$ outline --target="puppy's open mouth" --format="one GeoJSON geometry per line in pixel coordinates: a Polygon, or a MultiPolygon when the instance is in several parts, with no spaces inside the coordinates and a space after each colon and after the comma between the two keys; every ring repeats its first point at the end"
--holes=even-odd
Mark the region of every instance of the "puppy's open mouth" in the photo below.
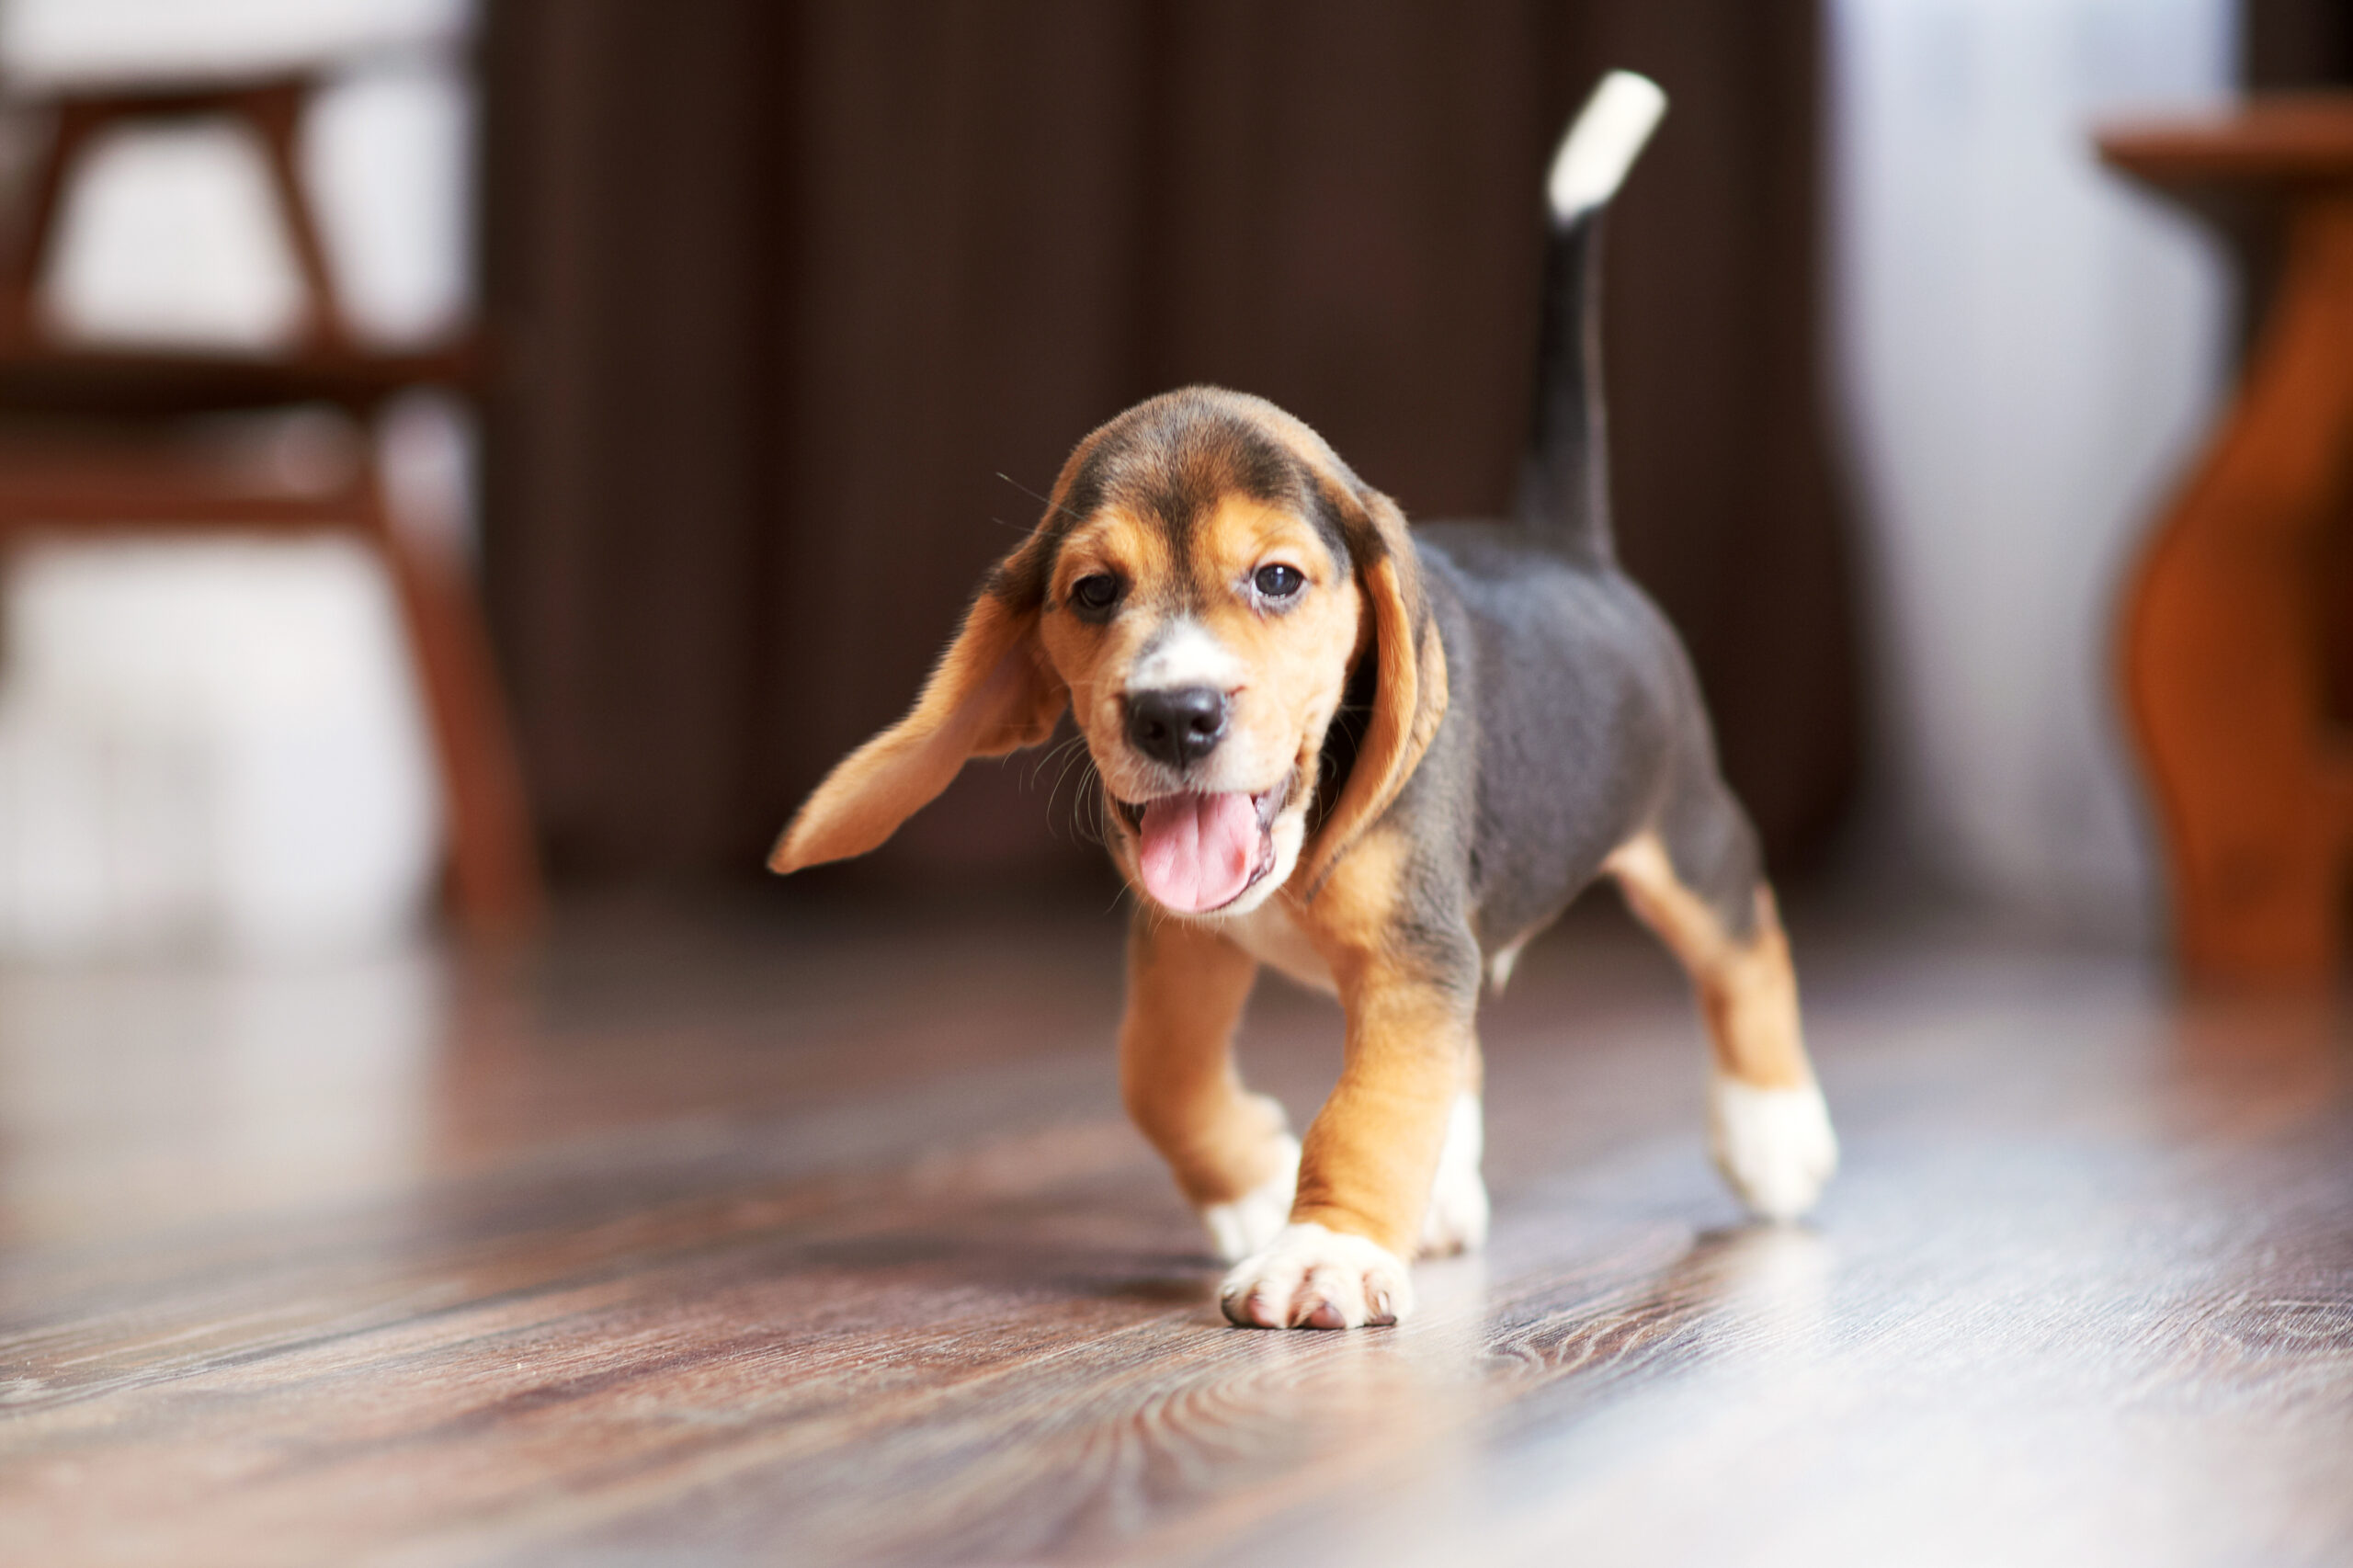
{"type": "Polygon", "coordinates": [[[1178,793],[1139,803],[1114,801],[1115,808],[1139,839],[1138,871],[1148,893],[1166,907],[1183,912],[1206,913],[1231,903],[1272,870],[1277,858],[1271,826],[1290,791],[1293,776],[1289,775],[1275,787],[1263,792],[1178,793]]]}

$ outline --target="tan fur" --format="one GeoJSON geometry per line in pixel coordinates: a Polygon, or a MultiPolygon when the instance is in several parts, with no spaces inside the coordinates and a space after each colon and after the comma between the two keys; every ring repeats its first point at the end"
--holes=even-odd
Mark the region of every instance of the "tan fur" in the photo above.
{"type": "Polygon", "coordinates": [[[1067,700],[1064,686],[1039,656],[1035,615],[1018,615],[985,592],[974,604],[957,640],[947,650],[910,714],[840,762],[800,810],[773,849],[768,867],[779,873],[867,852],[883,843],[905,819],[945,790],[968,758],[998,756],[1042,742],[1051,732],[1067,700]]]}
{"type": "Polygon", "coordinates": [[[1279,1162],[1284,1121],[1272,1101],[1245,1092],[1233,1064],[1232,1036],[1256,975],[1256,962],[1207,926],[1174,920],[1135,923],[1130,937],[1129,991],[1120,1040],[1122,1097],[1132,1119],[1169,1164],[1180,1188],[1196,1206],[1233,1201],[1270,1178],[1279,1162]]]}
{"type": "Polygon", "coordinates": [[[1403,1258],[1414,1256],[1454,1098],[1475,1080],[1477,1054],[1469,1002],[1375,963],[1364,967],[1341,993],[1347,1019],[1346,1060],[1338,1082],[1303,1139],[1301,1175],[1291,1221],[1319,1223],[1333,1231],[1366,1237],[1403,1258]]]}
{"type": "Polygon", "coordinates": [[[1383,948],[1404,897],[1403,882],[1410,864],[1414,845],[1408,833],[1385,827],[1360,837],[1338,863],[1315,898],[1310,900],[1296,881],[1277,896],[1333,972],[1336,983],[1345,989],[1352,973],[1372,960],[1383,948]]]}
{"type": "Polygon", "coordinates": [[[1480,1067],[1472,1015],[1475,998],[1453,994],[1402,960],[1390,940],[1414,846],[1403,831],[1381,829],[1360,839],[1339,860],[1321,892],[1312,901],[1283,892],[1284,909],[1327,963],[1337,986],[1347,1022],[1344,1063],[1338,1084],[1303,1138],[1300,1182],[1291,1219],[1371,1240],[1400,1256],[1411,1257],[1415,1248],[1450,1109],[1459,1093],[1478,1088],[1480,1067]]]}
{"type": "Polygon", "coordinates": [[[1814,1081],[1802,1039],[1795,981],[1786,937],[1769,891],[1758,889],[1754,936],[1745,944],[1733,940],[1703,901],[1680,881],[1658,836],[1645,832],[1613,852],[1603,868],[1616,879],[1634,912],[1684,963],[1699,992],[1717,1063],[1724,1073],[1756,1088],[1802,1088],[1814,1081]]]}
{"type": "Polygon", "coordinates": [[[1190,541],[1191,577],[1181,583],[1160,531],[1112,509],[1086,522],[1063,542],[1052,576],[1054,602],[1066,603],[1072,585],[1096,572],[1114,573],[1129,582],[1129,599],[1143,610],[1098,626],[1069,614],[1048,614],[1040,636],[1047,656],[1072,693],[1073,708],[1106,789],[1117,799],[1134,800],[1146,792],[1142,764],[1123,744],[1124,699],[1131,669],[1174,615],[1188,615],[1229,650],[1251,676],[1233,696],[1228,746],[1261,759],[1260,776],[1243,781],[1254,791],[1273,787],[1294,767],[1306,775],[1301,789],[1313,789],[1313,749],[1340,702],[1360,618],[1360,592],[1345,560],[1336,560],[1309,522],[1245,495],[1224,498],[1190,541]],[[1287,614],[1262,614],[1241,590],[1259,566],[1278,562],[1297,567],[1309,581],[1305,597],[1287,614]]]}
{"type": "Polygon", "coordinates": [[[1374,710],[1347,788],[1305,854],[1297,876],[1311,899],[1359,835],[1386,811],[1428,747],[1446,711],[1449,695],[1443,648],[1434,623],[1417,621],[1418,585],[1409,580],[1415,568],[1403,516],[1386,497],[1373,495],[1369,507],[1388,553],[1362,574],[1372,638],[1381,658],[1374,710]]]}
{"type": "MultiPolygon", "coordinates": [[[[1039,639],[1050,663],[1070,690],[1072,711],[1082,735],[1118,734],[1121,720],[1124,676],[1147,635],[1147,629],[1124,616],[1107,626],[1092,626],[1067,613],[1044,616],[1039,639]]],[[[1091,574],[1108,571],[1134,580],[1165,580],[1170,567],[1165,544],[1155,532],[1122,513],[1107,511],[1065,539],[1054,566],[1048,597],[1052,604],[1067,605],[1073,584],[1091,574]]],[[[1102,756],[1090,741],[1089,745],[1100,772],[1102,756]]]]}

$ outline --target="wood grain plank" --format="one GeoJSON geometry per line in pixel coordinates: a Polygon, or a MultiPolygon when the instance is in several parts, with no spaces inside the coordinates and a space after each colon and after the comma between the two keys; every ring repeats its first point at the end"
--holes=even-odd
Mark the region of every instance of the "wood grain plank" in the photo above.
{"type": "MultiPolygon", "coordinates": [[[[145,975],[142,1006],[119,1005],[124,976],[0,974],[0,1562],[224,1563],[1531,1562],[1844,1562],[2321,1561],[2353,1548],[2353,1030],[2340,1004],[2171,999],[2128,957],[2040,950],[1966,928],[1799,927],[1818,1050],[1848,1166],[1813,1228],[1748,1228],[1706,1169],[1699,1140],[1699,1028],[1671,968],[1605,912],[1534,951],[1487,1020],[1495,1236],[1487,1255],[1423,1268],[1424,1313],[1398,1331],[1315,1336],[1230,1330],[1210,1299],[1217,1271],[1151,1153],[1120,1119],[1108,1043],[1119,1003],[1112,922],[812,926],[735,916],[575,918],[538,962],[437,969],[412,1075],[317,1076],[315,1100],[405,1083],[382,1113],[423,1133],[387,1158],[360,1105],[313,1105],[351,1142],[351,1168],[307,1191],[271,1135],[223,1154],[205,1138],[271,1121],[171,1054],[283,1064],[263,1006],[226,1005],[205,971],[145,975]],[[152,1205],[108,1172],[150,1142],[213,1153],[174,1202],[152,1205]],[[167,1070],[182,1072],[178,1119],[106,1086],[167,1070]],[[213,1006],[220,1027],[159,1027],[213,1006]]],[[[1268,985],[1245,1034],[1249,1070],[1304,1113],[1337,1062],[1329,1004],[1268,985]]],[[[287,1008],[302,1039],[335,1009],[287,1008]]]]}

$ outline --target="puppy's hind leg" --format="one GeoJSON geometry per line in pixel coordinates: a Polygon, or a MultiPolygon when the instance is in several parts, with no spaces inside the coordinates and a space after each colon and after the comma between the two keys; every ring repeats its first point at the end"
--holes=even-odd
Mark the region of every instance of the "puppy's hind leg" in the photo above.
{"type": "Polygon", "coordinates": [[[1293,1202],[1301,1150],[1279,1102],[1245,1090],[1232,1061],[1233,1034],[1256,976],[1256,961],[1214,931],[1140,910],[1131,926],[1127,1007],[1120,1036],[1122,1095],[1131,1118],[1167,1161],[1178,1186],[1199,1212],[1219,1259],[1232,1264],[1256,1252],[1283,1228],[1293,1202]]]}
{"type": "Polygon", "coordinates": [[[1708,1106],[1711,1151],[1719,1170],[1750,1209],[1767,1220],[1791,1221],[1811,1210],[1837,1165],[1837,1142],[1802,1041],[1794,974],[1772,894],[1761,878],[1753,835],[1728,792],[1711,779],[1656,830],[1640,834],[1620,847],[1605,864],[1636,914],[1681,960],[1698,991],[1713,1049],[1708,1106]]]}

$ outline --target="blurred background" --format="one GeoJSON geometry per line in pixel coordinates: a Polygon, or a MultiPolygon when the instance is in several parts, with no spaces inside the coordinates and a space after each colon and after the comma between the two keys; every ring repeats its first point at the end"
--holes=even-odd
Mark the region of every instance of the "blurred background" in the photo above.
{"type": "Polygon", "coordinates": [[[0,674],[0,944],[20,952],[367,948],[417,927],[453,846],[459,907],[528,917],[533,893],[740,886],[781,902],[1008,887],[1099,906],[1115,884],[1051,768],[981,764],[870,860],[761,887],[766,844],[833,760],[904,709],[984,566],[1012,545],[1075,438],[1139,397],[1194,380],[1256,391],[1300,414],[1418,518],[1503,510],[1528,403],[1544,162],[1582,94],[1611,65],[1652,74],[1674,107],[1610,220],[1606,355],[1622,554],[1689,642],[1738,788],[1781,876],[1972,904],[2055,932],[2133,943],[2154,934],[2164,887],[2113,694],[2112,623],[2125,567],[2216,410],[2250,321],[2247,253],[2098,166],[2090,129],[2113,116],[2213,109],[2244,90],[2353,81],[2353,24],[2335,0],[1486,0],[1470,5],[790,4],[740,0],[7,0],[0,14],[12,227],[22,295],[0,384],[16,485],[0,674]],[[267,538],[237,525],[237,495],[277,520],[267,538]],[[110,519],[124,473],[154,476],[110,519]]]}

